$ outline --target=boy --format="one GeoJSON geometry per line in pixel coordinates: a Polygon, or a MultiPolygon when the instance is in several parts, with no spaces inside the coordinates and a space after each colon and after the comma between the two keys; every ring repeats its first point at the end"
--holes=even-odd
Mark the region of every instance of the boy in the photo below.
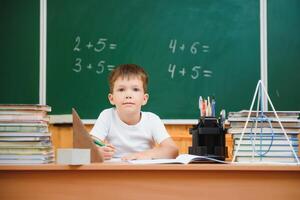
{"type": "Polygon", "coordinates": [[[163,124],[158,116],[150,112],[141,112],[141,107],[147,103],[149,96],[147,93],[147,88],[148,78],[146,72],[139,66],[132,64],[125,64],[119,66],[113,70],[109,77],[110,93],[108,94],[108,98],[111,104],[115,106],[114,108],[106,109],[101,112],[91,132],[92,135],[103,141],[107,141],[109,143],[104,147],[99,147],[99,149],[103,154],[105,159],[111,159],[112,157],[121,158],[124,160],[143,159],[174,158],[178,155],[178,150],[172,139],[167,132],[163,124]],[[159,145],[154,147],[155,143],[159,145]]]}

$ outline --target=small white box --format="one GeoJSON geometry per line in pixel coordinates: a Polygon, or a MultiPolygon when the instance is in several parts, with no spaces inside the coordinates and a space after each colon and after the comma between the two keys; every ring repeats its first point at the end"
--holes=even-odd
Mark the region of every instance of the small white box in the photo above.
{"type": "Polygon", "coordinates": [[[57,149],[57,155],[56,159],[57,164],[61,164],[76,165],[83,165],[90,164],[91,162],[91,153],[90,149],[80,149],[68,148],[65,148],[61,149],[57,149]]]}

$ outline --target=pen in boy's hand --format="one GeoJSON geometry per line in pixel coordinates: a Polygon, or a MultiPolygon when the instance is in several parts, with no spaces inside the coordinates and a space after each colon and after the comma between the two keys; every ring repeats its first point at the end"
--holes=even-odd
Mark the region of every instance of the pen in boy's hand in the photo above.
{"type": "Polygon", "coordinates": [[[95,144],[101,147],[103,147],[107,145],[101,141],[101,140],[96,137],[92,135],[91,136],[95,144]]]}
{"type": "Polygon", "coordinates": [[[107,146],[105,144],[99,141],[95,140],[93,140],[95,144],[101,147],[107,146]]]}

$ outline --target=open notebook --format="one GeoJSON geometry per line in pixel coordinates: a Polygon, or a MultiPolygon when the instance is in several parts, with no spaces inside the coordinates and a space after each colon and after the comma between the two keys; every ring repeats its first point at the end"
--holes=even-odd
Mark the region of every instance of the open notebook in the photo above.
{"type": "Polygon", "coordinates": [[[142,160],[132,160],[128,161],[129,163],[136,164],[169,164],[173,163],[184,164],[194,163],[201,162],[207,162],[222,163],[226,163],[226,162],[219,160],[203,156],[200,156],[188,154],[182,154],[180,155],[174,159],[160,159],[142,160]]]}
{"type": "Polygon", "coordinates": [[[103,156],[94,143],[90,135],[85,128],[79,116],[74,108],[72,109],[73,123],[73,148],[86,149],[91,149],[91,161],[92,163],[99,162],[103,162],[104,160],[103,156]]]}

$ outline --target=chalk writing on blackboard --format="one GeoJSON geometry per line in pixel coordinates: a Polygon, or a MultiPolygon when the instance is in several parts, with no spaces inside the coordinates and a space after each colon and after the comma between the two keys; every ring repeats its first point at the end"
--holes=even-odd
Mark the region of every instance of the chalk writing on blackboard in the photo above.
{"type": "MultiPolygon", "coordinates": [[[[97,74],[102,74],[106,71],[110,71],[114,69],[116,65],[109,63],[102,57],[96,63],[92,63],[88,60],[81,56],[80,52],[86,51],[89,53],[93,53],[100,54],[105,51],[110,51],[112,52],[118,48],[118,44],[111,42],[108,38],[104,38],[100,37],[93,42],[91,41],[87,41],[83,42],[80,36],[76,36],[74,40],[73,52],[76,56],[75,55],[74,65],[72,66],[72,70],[77,73],[81,72],[83,70],[93,70],[97,74]]],[[[210,69],[209,71],[205,66],[198,64],[191,66],[180,66],[171,62],[168,67],[168,71],[170,74],[170,78],[173,79],[177,76],[182,77],[187,77],[195,80],[199,78],[208,78],[212,77],[213,73],[210,69]]],[[[180,41],[176,39],[172,39],[169,43],[169,49],[171,54],[178,54],[184,51],[188,51],[190,55],[204,54],[204,55],[210,52],[210,46],[204,43],[197,41],[193,41],[189,46],[184,42],[180,41]]]]}
{"type": "Polygon", "coordinates": [[[191,67],[183,67],[178,66],[175,64],[169,64],[168,71],[170,74],[172,80],[176,75],[176,74],[182,77],[188,76],[192,79],[197,79],[201,77],[208,78],[212,77],[213,73],[211,70],[207,70],[202,67],[203,66],[196,65],[191,67]],[[190,70],[188,71],[187,72],[187,68],[190,70]]]}
{"type": "MultiPolygon", "coordinates": [[[[97,42],[92,43],[94,42],[89,41],[83,44],[83,43],[80,36],[77,36],[74,41],[74,45],[73,52],[78,54],[80,52],[84,49],[98,53],[100,53],[106,50],[112,50],[110,51],[116,50],[118,45],[115,43],[111,42],[106,38],[98,38],[97,42]]],[[[79,56],[75,58],[75,60],[74,65],[72,69],[74,72],[81,72],[85,67],[88,71],[89,70],[95,69],[96,74],[102,74],[105,70],[109,71],[113,70],[115,66],[111,64],[107,64],[105,60],[99,60],[94,66],[92,63],[84,61],[85,60],[81,57],[79,56]]]]}
{"type": "MultiPolygon", "coordinates": [[[[175,76],[184,77],[188,77],[194,80],[199,78],[201,77],[205,78],[209,78],[212,77],[213,73],[212,71],[207,69],[203,66],[199,64],[192,66],[181,66],[171,63],[173,64],[169,64],[168,69],[168,73],[169,71],[171,79],[175,79],[175,76]]],[[[171,39],[169,43],[169,49],[173,55],[174,54],[178,53],[177,54],[184,51],[188,51],[192,55],[196,55],[201,53],[206,54],[210,52],[210,46],[206,44],[202,43],[198,41],[193,41],[191,45],[186,45],[186,43],[181,41],[179,41],[176,39],[171,39]]]]}
{"type": "Polygon", "coordinates": [[[169,47],[172,53],[174,54],[176,52],[176,48],[182,51],[185,51],[187,49],[189,50],[191,54],[195,55],[200,52],[207,53],[209,52],[209,45],[203,44],[202,45],[199,41],[195,41],[189,46],[187,46],[184,42],[180,43],[176,40],[178,39],[172,39],[171,41],[170,39],[169,47]]]}

